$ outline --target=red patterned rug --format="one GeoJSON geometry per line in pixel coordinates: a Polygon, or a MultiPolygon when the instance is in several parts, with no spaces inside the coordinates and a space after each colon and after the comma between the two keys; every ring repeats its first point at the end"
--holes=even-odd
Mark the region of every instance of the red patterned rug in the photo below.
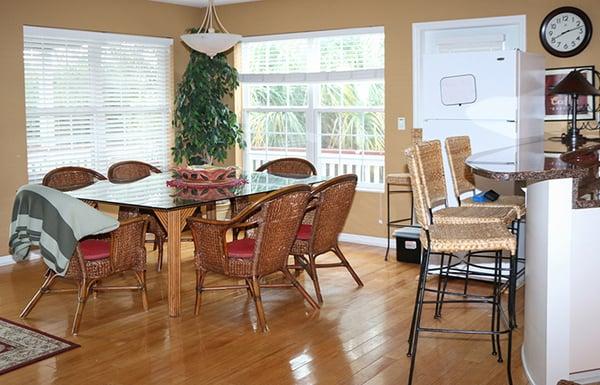
{"type": "Polygon", "coordinates": [[[25,325],[18,324],[0,317],[0,375],[5,373],[39,361],[78,347],[78,345],[63,339],[29,327],[25,325]]]}

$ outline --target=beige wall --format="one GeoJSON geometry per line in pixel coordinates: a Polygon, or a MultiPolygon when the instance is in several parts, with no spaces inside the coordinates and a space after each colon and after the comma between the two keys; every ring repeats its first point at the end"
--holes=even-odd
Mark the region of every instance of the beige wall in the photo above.
{"type": "Polygon", "coordinates": [[[13,198],[16,189],[27,181],[23,67],[22,58],[22,26],[28,25],[54,27],[174,38],[174,50],[175,80],[178,81],[183,73],[188,60],[188,53],[178,38],[185,29],[200,23],[203,11],[199,9],[171,5],[141,0],[0,0],[0,95],[0,181],[0,256],[7,253],[7,237],[13,198]]]}
{"type": "MultiPolygon", "coordinates": [[[[540,23],[548,12],[560,6],[569,5],[578,7],[585,11],[593,22],[600,21],[600,8],[597,0],[578,0],[566,2],[558,0],[511,0],[493,1],[471,0],[371,0],[366,2],[362,0],[264,0],[259,2],[232,5],[219,8],[219,14],[228,29],[246,36],[372,26],[384,26],[386,38],[385,80],[386,84],[386,172],[405,172],[405,164],[402,154],[410,140],[409,131],[398,131],[395,127],[396,118],[400,116],[407,117],[407,127],[412,127],[412,23],[456,19],[516,15],[525,14],[527,18],[527,51],[544,53],[538,37],[540,23]]],[[[385,236],[385,226],[379,222],[385,222],[385,195],[375,193],[358,193],[345,230],[350,233],[378,236],[385,236]]],[[[597,32],[586,50],[572,59],[562,59],[546,55],[546,67],[599,64],[597,60],[600,56],[600,37],[597,32]]],[[[407,212],[408,198],[396,204],[407,212]]],[[[547,126],[548,130],[564,127],[564,123],[547,126]]],[[[600,30],[600,23],[596,24],[596,31],[600,30]]]]}
{"type": "MultiPolygon", "coordinates": [[[[219,12],[224,23],[231,31],[245,35],[257,35],[383,25],[386,33],[386,172],[405,171],[402,150],[409,144],[409,133],[395,130],[394,123],[397,116],[406,116],[409,128],[412,124],[412,109],[411,26],[412,22],[523,14],[527,15],[527,45],[529,51],[543,52],[538,39],[539,23],[549,11],[566,3],[558,0],[515,0],[493,1],[471,0],[433,0],[425,1],[383,0],[264,0],[259,2],[219,7],[219,12]]],[[[144,35],[177,37],[187,27],[199,24],[203,10],[137,0],[1,0],[0,5],[0,108],[0,162],[2,183],[0,187],[0,255],[6,254],[8,225],[15,189],[27,181],[22,52],[22,25],[31,25],[68,28],[144,35]]],[[[359,193],[347,224],[346,232],[378,236],[385,234],[385,227],[378,222],[385,219],[385,200],[383,194],[359,193]]],[[[547,56],[547,67],[594,64],[600,53],[600,41],[597,34],[583,53],[571,59],[561,59],[547,56]]],[[[174,40],[175,80],[179,79],[187,63],[187,53],[179,39],[174,40]]],[[[600,20],[600,8],[595,0],[579,0],[568,2],[585,10],[593,21],[600,20]]]]}

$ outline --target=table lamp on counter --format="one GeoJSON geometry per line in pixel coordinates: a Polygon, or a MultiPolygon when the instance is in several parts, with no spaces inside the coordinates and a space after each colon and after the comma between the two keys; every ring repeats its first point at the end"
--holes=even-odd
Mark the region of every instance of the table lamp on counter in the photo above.
{"type": "Polygon", "coordinates": [[[566,144],[575,149],[579,143],[585,142],[586,138],[581,135],[577,123],[578,98],[581,96],[600,96],[600,90],[596,89],[585,77],[579,70],[573,70],[550,91],[554,94],[564,94],[570,96],[571,122],[571,125],[566,134],[563,134],[562,141],[566,144]]]}

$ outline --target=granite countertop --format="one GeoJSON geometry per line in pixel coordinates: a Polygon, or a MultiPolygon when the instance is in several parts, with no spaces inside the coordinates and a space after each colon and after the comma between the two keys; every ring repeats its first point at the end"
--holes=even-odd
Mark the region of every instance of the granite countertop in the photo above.
{"type": "Polygon", "coordinates": [[[581,208],[600,207],[600,186],[598,153],[600,152],[600,145],[596,142],[586,142],[575,149],[570,148],[558,141],[547,138],[543,140],[534,140],[521,145],[492,150],[471,155],[466,161],[467,166],[477,175],[494,180],[503,181],[522,181],[528,184],[551,179],[573,178],[573,208],[581,208]]]}

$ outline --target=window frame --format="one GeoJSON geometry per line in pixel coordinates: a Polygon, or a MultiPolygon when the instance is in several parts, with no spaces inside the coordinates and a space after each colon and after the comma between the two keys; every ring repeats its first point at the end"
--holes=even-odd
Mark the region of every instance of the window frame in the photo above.
{"type": "MultiPolygon", "coordinates": [[[[327,113],[359,112],[363,114],[372,113],[382,113],[384,117],[383,138],[385,142],[385,95],[384,102],[381,106],[324,106],[320,104],[321,86],[325,84],[332,84],[382,83],[385,91],[385,62],[382,68],[351,71],[335,71],[329,72],[246,74],[241,74],[241,123],[244,128],[244,135],[249,147],[243,150],[243,164],[247,167],[256,168],[251,159],[253,153],[250,148],[251,142],[251,133],[247,126],[250,113],[287,112],[301,112],[305,114],[306,124],[306,159],[314,163],[316,168],[320,169],[322,156],[320,157],[322,135],[320,114],[327,113]],[[307,102],[305,106],[251,106],[249,86],[274,86],[274,85],[297,86],[307,86],[307,102]],[[357,76],[346,76],[353,71],[357,76]],[[341,80],[335,80],[336,75],[341,76],[341,80]],[[278,82],[277,78],[286,80],[278,82]]],[[[330,31],[319,31],[266,36],[249,37],[242,39],[242,44],[246,42],[261,42],[294,39],[344,36],[361,34],[384,33],[383,27],[370,27],[368,28],[345,29],[330,31]]],[[[382,170],[374,173],[380,182],[359,182],[356,190],[368,192],[383,192],[385,188],[385,146],[381,154],[376,156],[377,170],[382,170]]],[[[267,154],[265,161],[270,160],[268,146],[265,151],[260,151],[261,155],[267,154]]],[[[278,156],[295,156],[286,150],[283,154],[277,153],[278,156]]],[[[361,154],[361,162],[365,161],[365,154],[361,154]]]]}
{"type": "MultiPolygon", "coordinates": [[[[69,103],[64,105],[44,107],[44,95],[30,94],[42,98],[28,104],[26,87],[25,92],[26,133],[27,139],[27,166],[29,183],[40,183],[45,173],[57,167],[70,166],[90,167],[102,173],[106,172],[110,164],[128,158],[126,150],[122,157],[115,157],[115,148],[109,143],[118,140],[119,147],[128,142],[139,143],[139,147],[143,146],[144,136],[143,123],[150,124],[153,132],[151,143],[164,142],[166,149],[153,151],[152,160],[139,158],[166,169],[172,165],[170,151],[172,140],[173,88],[173,39],[169,38],[31,26],[25,25],[23,29],[23,63],[25,88],[29,81],[33,82],[63,76],[65,70],[46,70],[43,63],[54,55],[61,45],[87,48],[82,57],[87,66],[88,73],[85,78],[87,96],[92,102],[76,105],[69,103]],[[157,64],[144,69],[139,76],[159,79],[158,87],[151,88],[150,92],[161,92],[150,98],[149,103],[129,104],[124,101],[112,105],[118,93],[123,93],[127,86],[122,84],[105,94],[101,93],[104,87],[111,87],[115,75],[121,75],[136,64],[128,63],[110,74],[112,63],[107,66],[105,60],[127,60],[128,55],[136,54],[150,57],[157,64]],[[86,154],[87,162],[80,163],[83,155],[69,157],[64,150],[53,151],[50,147],[56,143],[66,146],[75,146],[80,136],[73,132],[77,129],[73,124],[76,118],[88,120],[81,137],[90,146],[86,154]],[[70,119],[70,123],[64,127],[70,130],[64,142],[58,139],[61,128],[57,123],[61,119],[70,119]],[[47,137],[48,144],[44,145],[31,140],[37,131],[40,138],[47,137]],[[34,125],[30,122],[43,119],[51,119],[48,126],[34,125]],[[28,79],[28,65],[32,66],[29,70],[42,71],[36,76],[28,79]],[[40,57],[28,63],[27,54],[40,57]],[[49,53],[44,53],[44,44],[49,46],[49,53]],[[148,49],[157,52],[152,56],[148,56],[148,49]],[[139,120],[142,115],[151,121],[139,120]],[[119,134],[119,130],[125,130],[126,134],[119,134]],[[102,59],[104,51],[109,55],[102,59]],[[35,150],[36,145],[41,148],[35,150]]],[[[76,83],[65,82],[61,87],[74,87],[76,83]]],[[[62,89],[53,87],[52,91],[62,89]]]]}

